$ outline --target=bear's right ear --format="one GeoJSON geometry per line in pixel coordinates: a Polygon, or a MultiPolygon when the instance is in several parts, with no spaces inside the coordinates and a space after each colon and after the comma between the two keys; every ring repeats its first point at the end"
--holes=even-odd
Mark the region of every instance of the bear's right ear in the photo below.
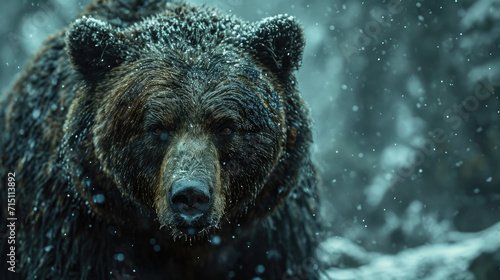
{"type": "Polygon", "coordinates": [[[127,53],[125,44],[126,38],[125,34],[108,24],[98,19],[84,17],[75,21],[69,28],[66,33],[66,47],[71,63],[82,73],[85,78],[99,77],[104,72],[122,63],[126,58],[127,53]]]}

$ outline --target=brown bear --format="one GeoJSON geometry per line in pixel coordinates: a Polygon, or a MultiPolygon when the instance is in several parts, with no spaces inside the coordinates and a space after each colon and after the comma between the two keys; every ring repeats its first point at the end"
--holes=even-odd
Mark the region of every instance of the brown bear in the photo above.
{"type": "MultiPolygon", "coordinates": [[[[18,279],[316,279],[321,274],[314,253],[321,225],[318,220],[317,181],[310,157],[311,123],[308,108],[298,91],[294,71],[299,67],[305,42],[302,29],[293,16],[281,15],[250,23],[212,8],[169,3],[165,1],[99,0],[89,6],[73,24],[50,38],[10,89],[2,96],[0,120],[1,142],[0,153],[1,195],[2,206],[7,199],[7,173],[14,174],[16,231],[15,248],[15,272],[8,272],[7,277],[18,279]]],[[[7,207],[2,207],[0,222],[2,234],[7,234],[7,207]]],[[[2,239],[2,267],[12,246],[2,239]]]]}

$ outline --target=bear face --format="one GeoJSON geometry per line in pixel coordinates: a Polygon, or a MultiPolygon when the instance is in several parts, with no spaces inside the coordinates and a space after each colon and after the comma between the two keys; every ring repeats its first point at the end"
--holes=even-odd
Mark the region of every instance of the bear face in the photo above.
{"type": "Polygon", "coordinates": [[[300,154],[307,152],[310,132],[306,109],[296,90],[292,71],[298,68],[304,44],[301,28],[292,17],[280,16],[249,24],[238,19],[222,15],[214,10],[182,6],[124,28],[118,28],[98,19],[85,17],[75,22],[66,33],[67,52],[73,65],[81,74],[82,84],[71,107],[65,129],[63,153],[67,158],[76,188],[98,214],[123,223],[131,223],[130,216],[142,215],[150,219],[146,226],[157,225],[168,228],[174,237],[188,236],[199,237],[252,215],[261,215],[259,209],[267,214],[280,205],[297,181],[300,154]],[[137,209],[139,214],[132,214],[130,209],[137,209]],[[128,213],[124,205],[130,205],[128,213]]]}
{"type": "MultiPolygon", "coordinates": [[[[194,65],[169,65],[164,61],[147,60],[134,63],[140,69],[150,68],[146,73],[137,74],[133,71],[112,85],[113,90],[103,97],[104,106],[97,111],[94,131],[96,148],[105,169],[115,176],[115,180],[123,192],[155,211],[158,216],[161,225],[180,229],[184,232],[197,228],[197,232],[209,227],[215,227],[224,212],[235,213],[235,209],[255,202],[255,195],[262,189],[264,181],[283,152],[282,127],[285,127],[284,118],[279,109],[261,105],[273,102],[279,105],[277,92],[269,94],[261,81],[247,81],[242,71],[248,71],[248,65],[236,70],[233,65],[216,69],[208,63],[193,60],[194,65]],[[193,184],[186,187],[185,192],[201,191],[198,199],[205,200],[204,211],[195,208],[193,203],[187,203],[193,194],[182,195],[181,184],[193,184]],[[185,205],[176,210],[177,200],[185,205]],[[181,209],[190,207],[191,216],[181,209]],[[229,77],[223,73],[234,73],[229,77]],[[194,186],[197,181],[199,186],[194,186]]],[[[126,70],[130,65],[123,65],[126,70]]]]}

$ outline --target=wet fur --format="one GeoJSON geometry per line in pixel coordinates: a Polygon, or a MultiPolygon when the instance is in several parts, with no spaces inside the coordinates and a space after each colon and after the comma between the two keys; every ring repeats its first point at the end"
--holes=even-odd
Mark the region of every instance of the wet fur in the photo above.
{"type": "MultiPolygon", "coordinates": [[[[1,174],[16,171],[18,199],[17,216],[23,218],[18,229],[18,267],[20,278],[57,279],[109,279],[111,270],[133,275],[140,279],[162,279],[162,275],[174,279],[223,279],[234,273],[236,279],[247,278],[280,279],[288,271],[290,276],[316,278],[318,272],[305,265],[306,260],[313,257],[320,225],[317,219],[316,177],[309,156],[311,137],[309,112],[297,89],[293,70],[299,66],[303,44],[302,32],[293,19],[279,16],[253,25],[210,8],[172,5],[157,1],[97,1],[82,13],[86,18],[50,38],[2,100],[0,166],[1,174]],[[193,139],[206,146],[196,155],[212,161],[210,174],[200,174],[213,185],[217,199],[210,217],[212,226],[198,236],[185,236],[175,229],[174,219],[165,197],[180,155],[172,148],[187,139],[193,139]],[[86,30],[109,30],[113,38],[95,38],[98,42],[112,42],[102,48],[90,49],[83,43],[89,35],[74,30],[79,23],[86,30]],[[150,133],[150,128],[160,123],[172,132],[167,142],[159,142],[150,133]],[[228,122],[238,126],[232,139],[217,139],[216,131],[228,122]],[[186,22],[194,26],[207,24],[209,33],[187,32],[181,28],[186,22]],[[166,26],[181,22],[176,28],[152,28],[168,18],[175,19],[166,26]],[[256,265],[264,265],[265,273],[256,275],[256,265]],[[105,195],[105,203],[94,202],[97,195],[105,195]],[[131,34],[149,44],[137,43],[130,39],[131,34]],[[222,239],[219,245],[210,244],[215,235],[222,239]],[[114,40],[127,47],[112,49],[114,40]],[[242,26],[237,37],[232,31],[235,25],[242,26]],[[178,40],[163,39],[168,31],[178,40]],[[116,253],[126,257],[122,262],[115,260],[116,253]],[[40,118],[32,118],[33,110],[39,110],[40,118]],[[159,11],[164,14],[159,18],[155,15],[159,11]]],[[[2,190],[1,198],[4,202],[6,192],[2,190]]],[[[1,221],[5,221],[6,212],[2,212],[1,221]]]]}

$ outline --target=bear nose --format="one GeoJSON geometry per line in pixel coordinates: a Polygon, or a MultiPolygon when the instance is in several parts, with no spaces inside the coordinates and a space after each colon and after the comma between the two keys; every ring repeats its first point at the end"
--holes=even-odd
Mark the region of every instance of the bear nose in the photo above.
{"type": "Polygon", "coordinates": [[[172,210],[176,213],[178,213],[189,222],[201,216],[209,209],[212,204],[212,199],[209,186],[204,182],[196,180],[179,180],[173,184],[170,192],[169,193],[169,199],[172,210]]]}

